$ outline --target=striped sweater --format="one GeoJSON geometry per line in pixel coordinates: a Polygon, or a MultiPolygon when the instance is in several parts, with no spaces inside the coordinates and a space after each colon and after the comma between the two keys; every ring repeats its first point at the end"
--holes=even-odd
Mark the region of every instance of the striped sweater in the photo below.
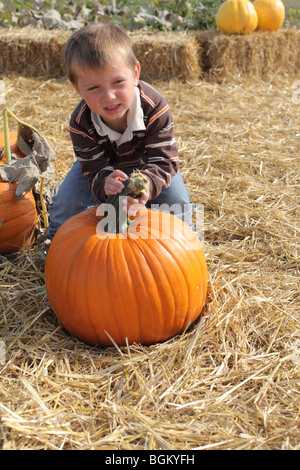
{"type": "Polygon", "coordinates": [[[116,169],[139,166],[141,172],[145,174],[150,180],[150,200],[156,198],[164,188],[168,187],[172,178],[178,170],[179,161],[178,152],[174,136],[174,125],[172,116],[166,99],[147,83],[140,81],[135,90],[135,100],[128,113],[128,127],[122,135],[108,128],[88,107],[85,101],[82,99],[72,114],[70,122],[70,132],[75,154],[80,162],[83,173],[87,176],[92,193],[103,203],[107,199],[104,190],[105,177],[116,169]]]}

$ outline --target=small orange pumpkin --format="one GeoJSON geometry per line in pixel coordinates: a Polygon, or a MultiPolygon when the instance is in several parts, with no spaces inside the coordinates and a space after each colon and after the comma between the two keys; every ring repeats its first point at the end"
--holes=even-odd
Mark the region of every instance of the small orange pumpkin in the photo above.
{"type": "Polygon", "coordinates": [[[237,33],[244,34],[249,34],[255,30],[257,26],[258,19],[257,18],[257,14],[253,5],[249,0],[226,0],[219,8],[216,17],[216,25],[218,29],[222,32],[226,34],[233,34],[237,33]]]}
{"type": "Polygon", "coordinates": [[[14,253],[27,246],[35,239],[35,230],[38,216],[37,214],[35,201],[31,191],[22,199],[16,199],[15,197],[16,183],[11,183],[5,182],[0,179],[0,254],[4,255],[14,253]]]}
{"type": "MultiPolygon", "coordinates": [[[[35,200],[32,192],[27,193],[23,199],[16,199],[15,194],[17,183],[4,182],[0,177],[0,254],[4,255],[18,252],[22,248],[28,246],[35,238],[35,233],[38,217],[35,200]]],[[[12,151],[15,153],[13,149],[16,141],[16,137],[15,133],[10,133],[10,139],[12,143],[12,151]]],[[[0,165],[5,164],[3,156],[0,165]]],[[[3,141],[1,140],[2,134],[0,134],[0,146],[3,141]]]]}
{"type": "MultiPolygon", "coordinates": [[[[20,158],[22,158],[25,156],[20,150],[17,143],[18,134],[19,133],[15,131],[11,131],[10,133],[9,131],[9,139],[11,143],[11,152],[15,154],[20,158]]],[[[0,133],[0,152],[5,146],[5,140],[4,133],[0,133]]],[[[6,157],[5,152],[5,150],[2,156],[2,161],[4,161],[6,157]]]]}
{"type": "Polygon", "coordinates": [[[285,17],[285,7],[281,0],[256,0],[253,4],[257,13],[258,19],[257,29],[260,30],[277,31],[282,25],[284,21],[285,17]]]}

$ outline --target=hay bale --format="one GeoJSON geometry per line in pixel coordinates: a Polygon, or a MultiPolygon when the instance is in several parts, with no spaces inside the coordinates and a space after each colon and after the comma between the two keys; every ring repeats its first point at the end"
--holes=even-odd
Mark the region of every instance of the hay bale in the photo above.
{"type": "Polygon", "coordinates": [[[9,29],[0,28],[0,74],[16,74],[28,77],[47,77],[58,78],[64,76],[65,72],[63,60],[63,49],[67,38],[70,33],[55,31],[40,30],[35,28],[9,29]]]}
{"type": "Polygon", "coordinates": [[[248,76],[254,78],[262,78],[274,75],[280,75],[284,74],[295,75],[299,72],[300,64],[300,30],[281,30],[276,32],[256,31],[248,35],[228,35],[213,31],[197,33],[196,37],[200,45],[202,53],[201,62],[211,78],[218,78],[238,76],[248,76]]]}
{"type": "Polygon", "coordinates": [[[182,80],[191,80],[199,77],[201,73],[201,66],[199,62],[200,55],[199,51],[200,45],[197,41],[194,34],[182,33],[149,33],[142,32],[130,34],[133,43],[134,52],[141,63],[142,74],[142,78],[149,81],[154,80],[168,80],[174,78],[182,80]]]}
{"type": "MultiPolygon", "coordinates": [[[[57,30],[40,30],[31,28],[15,29],[7,30],[0,27],[0,73],[7,74],[15,73],[28,77],[40,77],[57,78],[65,76],[65,70],[63,58],[63,50],[67,39],[71,33],[57,30]]],[[[168,80],[176,77],[183,80],[197,78],[200,72],[198,49],[199,45],[193,36],[185,33],[165,33],[149,34],[140,32],[131,34],[134,50],[141,64],[142,72],[142,78],[146,80],[168,80]]]]}
{"type": "MultiPolygon", "coordinates": [[[[200,76],[205,78],[216,79],[227,77],[246,76],[254,78],[263,78],[275,75],[296,75],[300,69],[300,30],[282,30],[275,32],[256,31],[248,35],[227,35],[214,31],[188,32],[133,32],[129,33],[133,43],[134,51],[141,64],[142,72],[142,79],[149,81],[170,80],[175,78],[183,81],[196,79],[200,76]]],[[[0,29],[0,74],[9,74],[13,73],[28,77],[36,77],[59,78],[65,76],[65,69],[63,59],[63,50],[67,39],[72,32],[56,30],[43,30],[30,27],[18,29],[0,29]]]]}

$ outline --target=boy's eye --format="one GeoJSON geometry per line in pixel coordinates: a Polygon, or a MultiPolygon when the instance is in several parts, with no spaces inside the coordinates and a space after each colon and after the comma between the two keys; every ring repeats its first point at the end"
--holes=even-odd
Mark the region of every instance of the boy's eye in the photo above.
{"type": "Polygon", "coordinates": [[[93,87],[89,87],[88,90],[88,91],[92,91],[97,89],[100,87],[96,86],[91,86],[93,87]]]}

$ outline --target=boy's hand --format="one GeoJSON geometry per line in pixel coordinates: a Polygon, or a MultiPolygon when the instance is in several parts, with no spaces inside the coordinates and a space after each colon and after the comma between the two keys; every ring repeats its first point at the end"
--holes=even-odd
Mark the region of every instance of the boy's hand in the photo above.
{"type": "Polygon", "coordinates": [[[148,201],[149,199],[149,192],[142,194],[138,198],[134,198],[130,196],[127,196],[123,203],[124,208],[125,212],[127,212],[128,216],[134,217],[137,213],[137,212],[143,208],[148,201]]]}
{"type": "Polygon", "coordinates": [[[113,171],[110,175],[105,178],[104,189],[106,196],[118,194],[119,193],[124,189],[124,184],[121,182],[128,178],[128,177],[125,173],[118,169],[113,171]]]}
{"type": "MultiPolygon", "coordinates": [[[[128,178],[128,175],[118,169],[113,171],[110,175],[105,178],[104,189],[105,193],[107,196],[116,194],[121,193],[124,188],[124,184],[121,182],[128,178]]],[[[147,193],[141,194],[138,198],[134,198],[130,196],[124,197],[123,206],[124,210],[128,213],[129,216],[135,216],[138,211],[145,206],[149,199],[150,195],[148,191],[147,193]]]]}

